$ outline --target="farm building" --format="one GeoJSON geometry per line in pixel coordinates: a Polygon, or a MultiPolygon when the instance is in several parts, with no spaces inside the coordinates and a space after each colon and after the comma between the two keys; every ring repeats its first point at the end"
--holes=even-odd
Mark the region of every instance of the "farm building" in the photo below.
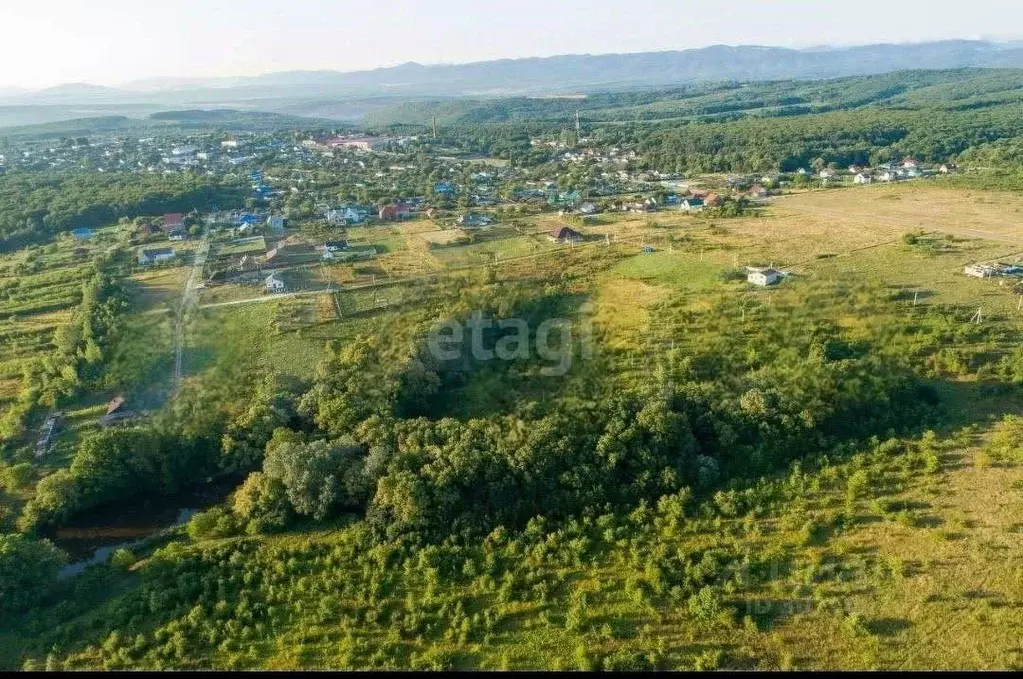
{"type": "Polygon", "coordinates": [[[697,212],[702,210],[704,206],[704,202],[703,198],[697,197],[688,197],[683,200],[681,204],[682,209],[688,212],[697,212]]]}
{"type": "Polygon", "coordinates": [[[187,239],[187,233],[183,227],[177,227],[168,232],[168,239],[172,241],[183,241],[187,239]]]}
{"type": "Polygon", "coordinates": [[[267,226],[272,233],[283,233],[285,226],[285,218],[282,216],[272,216],[274,215],[268,217],[267,222],[267,226]]]}
{"type": "Polygon", "coordinates": [[[265,285],[267,293],[275,294],[285,292],[286,286],[284,282],[276,273],[271,273],[265,280],[265,285]]]}
{"type": "Polygon", "coordinates": [[[573,244],[583,241],[583,235],[567,226],[561,226],[551,231],[548,235],[548,239],[553,242],[567,244],[573,244]]]}
{"type": "Polygon", "coordinates": [[[868,174],[861,172],[856,174],[853,180],[855,184],[867,185],[872,183],[872,177],[868,174]]]}
{"type": "Polygon", "coordinates": [[[406,203],[397,203],[380,208],[378,214],[379,219],[383,221],[391,221],[410,218],[412,214],[411,208],[406,203]]]}
{"type": "Polygon", "coordinates": [[[71,231],[73,237],[78,240],[85,240],[90,238],[94,235],[94,231],[89,228],[76,228],[71,231]]]}
{"type": "Polygon", "coordinates": [[[123,396],[118,396],[109,401],[106,413],[99,424],[104,427],[108,427],[118,422],[132,418],[135,414],[126,407],[126,401],[123,396]]]}
{"type": "Polygon", "coordinates": [[[751,284],[761,286],[768,286],[778,283],[783,277],[781,272],[773,268],[759,268],[747,267],[747,281],[751,284]]]}
{"type": "Polygon", "coordinates": [[[163,226],[164,230],[169,232],[175,229],[182,228],[184,227],[184,216],[180,213],[171,213],[163,215],[163,226]]]}
{"type": "Polygon", "coordinates": [[[139,264],[147,265],[172,260],[176,258],[176,253],[174,249],[167,247],[168,248],[146,249],[141,251],[138,256],[138,260],[139,264]]]}
{"type": "Polygon", "coordinates": [[[473,213],[469,213],[460,217],[457,220],[458,225],[464,228],[475,228],[492,225],[493,219],[487,215],[473,213]]]}
{"type": "Polygon", "coordinates": [[[964,267],[964,274],[970,276],[980,278],[986,278],[998,275],[998,271],[994,266],[983,264],[973,264],[964,267]]]}

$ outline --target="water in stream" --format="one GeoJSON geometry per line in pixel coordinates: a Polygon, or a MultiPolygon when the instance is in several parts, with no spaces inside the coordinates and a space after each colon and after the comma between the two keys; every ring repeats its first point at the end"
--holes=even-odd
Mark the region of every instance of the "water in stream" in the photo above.
{"type": "Polygon", "coordinates": [[[238,479],[226,479],[194,487],[172,496],[138,498],[119,505],[112,505],[81,515],[65,526],[56,529],[48,536],[56,546],[68,553],[70,563],[61,570],[60,577],[74,576],[85,570],[88,566],[105,562],[116,550],[123,548],[132,549],[141,545],[151,538],[188,521],[194,513],[219,503],[238,485],[238,479]]]}

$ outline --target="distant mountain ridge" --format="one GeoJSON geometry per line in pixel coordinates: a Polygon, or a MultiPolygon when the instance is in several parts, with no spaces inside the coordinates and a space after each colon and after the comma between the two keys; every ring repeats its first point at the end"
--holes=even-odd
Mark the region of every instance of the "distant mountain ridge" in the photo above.
{"type": "Polygon", "coordinates": [[[447,65],[425,65],[414,63],[363,71],[306,70],[220,78],[155,78],[132,82],[116,89],[76,84],[27,93],[0,92],[0,104],[147,103],[173,104],[226,104],[258,98],[339,98],[357,96],[470,96],[539,95],[563,92],[659,86],[723,80],[753,81],[793,79],[820,79],[918,69],[946,69],[966,67],[1023,67],[1023,46],[1020,42],[998,43],[983,41],[955,40],[913,44],[890,44],[802,49],[756,46],[714,46],[678,51],[520,58],[447,65]]]}

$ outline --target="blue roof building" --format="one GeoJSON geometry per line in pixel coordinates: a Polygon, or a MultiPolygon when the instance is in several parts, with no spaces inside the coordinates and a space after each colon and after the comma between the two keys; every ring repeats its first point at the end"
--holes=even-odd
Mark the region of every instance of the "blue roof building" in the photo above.
{"type": "Polygon", "coordinates": [[[83,240],[91,238],[94,235],[94,231],[89,228],[80,227],[82,228],[76,228],[71,231],[72,235],[75,239],[83,240]]]}

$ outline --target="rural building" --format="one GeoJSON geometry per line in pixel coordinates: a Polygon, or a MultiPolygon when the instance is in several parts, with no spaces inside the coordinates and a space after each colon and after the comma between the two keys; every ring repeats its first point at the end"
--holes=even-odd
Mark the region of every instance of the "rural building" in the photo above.
{"type": "Polygon", "coordinates": [[[970,276],[980,278],[986,278],[995,276],[997,272],[995,268],[989,265],[978,264],[964,266],[964,274],[970,276]]]}
{"type": "Polygon", "coordinates": [[[548,235],[548,239],[553,242],[565,244],[572,244],[581,242],[583,239],[583,235],[567,226],[561,226],[551,231],[548,235]]]}
{"type": "Polygon", "coordinates": [[[369,211],[357,206],[344,206],[328,211],[327,216],[328,223],[335,225],[358,225],[364,223],[369,215],[369,211]]]}
{"type": "Polygon", "coordinates": [[[94,231],[89,228],[77,228],[71,231],[73,237],[78,240],[85,240],[90,238],[94,235],[94,231]]]}
{"type": "Polygon", "coordinates": [[[325,144],[332,148],[344,148],[367,152],[376,150],[384,147],[391,143],[392,139],[387,137],[354,136],[356,137],[341,137],[330,140],[325,144]]]}
{"type": "Polygon", "coordinates": [[[163,226],[164,230],[169,232],[175,229],[182,228],[184,227],[184,216],[180,213],[171,213],[163,215],[163,226]]]}
{"type": "Polygon", "coordinates": [[[118,422],[132,418],[135,414],[126,407],[126,402],[123,396],[117,396],[111,400],[108,404],[107,410],[100,423],[102,427],[108,427],[118,422]]]}
{"type": "Polygon", "coordinates": [[[147,265],[172,260],[176,258],[176,253],[173,248],[167,247],[168,248],[146,249],[141,251],[138,256],[138,260],[139,264],[147,265]]]}
{"type": "Polygon", "coordinates": [[[872,177],[868,174],[861,172],[856,174],[853,180],[855,184],[859,184],[866,185],[872,183],[872,177]]]}
{"type": "Polygon", "coordinates": [[[326,241],[322,247],[322,258],[326,260],[331,260],[336,258],[342,253],[348,252],[350,249],[349,243],[344,239],[339,240],[326,241]]]}
{"type": "Polygon", "coordinates": [[[275,273],[271,273],[265,280],[265,285],[267,293],[273,294],[285,292],[286,288],[284,281],[275,273]]]}
{"type": "Polygon", "coordinates": [[[712,192],[708,194],[704,199],[704,205],[707,207],[716,207],[721,206],[722,200],[718,194],[712,192]]]}
{"type": "Polygon", "coordinates": [[[946,164],[943,164],[938,171],[942,174],[952,174],[956,172],[958,168],[957,168],[956,164],[950,163],[946,164]]]}
{"type": "Polygon", "coordinates": [[[45,421],[41,430],[41,438],[37,441],[36,452],[36,458],[40,458],[47,453],[51,445],[53,437],[55,433],[60,413],[50,413],[45,421]]]}
{"type": "Polygon", "coordinates": [[[168,233],[168,240],[179,242],[187,239],[187,233],[183,227],[176,227],[168,233]]]}
{"type": "Polygon", "coordinates": [[[782,277],[782,273],[776,269],[770,268],[763,269],[747,267],[747,279],[748,283],[760,286],[768,286],[778,283],[782,277]]]}
{"type": "Polygon", "coordinates": [[[402,219],[408,219],[411,215],[411,210],[408,205],[401,203],[389,205],[380,208],[378,215],[379,219],[383,221],[392,221],[402,219]]]}
{"type": "Polygon", "coordinates": [[[283,233],[285,226],[285,218],[282,216],[269,216],[267,220],[267,226],[272,233],[283,233]]]}
{"type": "Polygon", "coordinates": [[[768,196],[769,192],[763,185],[759,184],[754,184],[751,188],[749,192],[750,196],[756,198],[764,198],[768,196]]]}
{"type": "Polygon", "coordinates": [[[457,191],[456,187],[449,182],[440,182],[434,185],[434,193],[436,194],[449,196],[454,195],[457,191]]]}
{"type": "Polygon", "coordinates": [[[493,219],[487,215],[475,213],[469,213],[458,218],[457,223],[464,228],[475,228],[487,226],[493,224],[493,219]]]}
{"type": "Polygon", "coordinates": [[[700,197],[688,197],[682,200],[681,207],[682,209],[688,212],[697,212],[702,211],[704,204],[704,199],[700,197]]]}

